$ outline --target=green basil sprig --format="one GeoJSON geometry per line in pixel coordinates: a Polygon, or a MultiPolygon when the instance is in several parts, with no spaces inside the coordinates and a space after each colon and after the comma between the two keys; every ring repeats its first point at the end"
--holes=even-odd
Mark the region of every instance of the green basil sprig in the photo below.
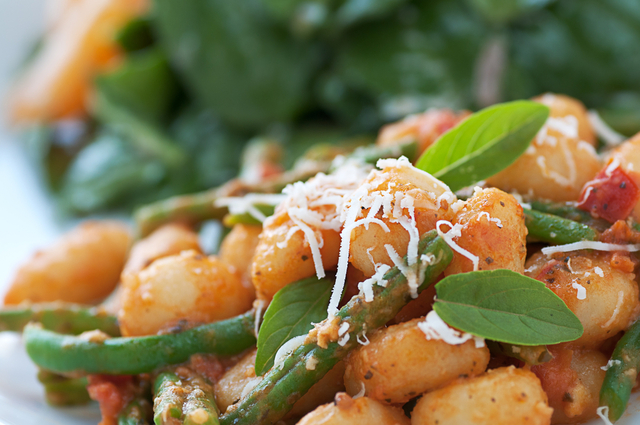
{"type": "Polygon", "coordinates": [[[276,353],[283,344],[294,337],[306,334],[313,327],[312,323],[319,323],[327,317],[327,307],[334,282],[328,279],[317,280],[316,276],[287,285],[276,293],[265,313],[259,332],[257,340],[257,351],[255,363],[255,375],[262,375],[273,366],[276,353]]]}
{"type": "Polygon", "coordinates": [[[583,328],[579,320],[560,298],[550,290],[541,282],[509,270],[502,269],[490,271],[478,271],[448,276],[436,285],[437,297],[434,308],[438,315],[448,324],[465,332],[491,340],[520,345],[547,345],[575,340],[583,334],[583,328]]]}
{"type": "Polygon", "coordinates": [[[530,101],[515,101],[492,106],[475,113],[441,136],[419,159],[415,166],[430,173],[445,183],[455,191],[492,176],[509,166],[525,151],[536,134],[544,124],[549,114],[549,109],[544,105],[530,101]]]}

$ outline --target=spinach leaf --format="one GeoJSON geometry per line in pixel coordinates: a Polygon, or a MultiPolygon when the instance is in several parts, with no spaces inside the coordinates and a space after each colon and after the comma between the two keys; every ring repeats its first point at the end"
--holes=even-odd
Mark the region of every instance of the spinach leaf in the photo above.
{"type": "Polygon", "coordinates": [[[419,159],[416,166],[432,174],[447,184],[455,191],[496,174],[514,162],[527,148],[531,141],[548,117],[549,109],[544,105],[529,101],[515,101],[486,108],[472,115],[440,137],[419,159]]]}
{"type": "Polygon", "coordinates": [[[470,4],[476,8],[488,21],[498,23],[504,23],[519,18],[532,12],[543,8],[556,0],[468,0],[470,4]]]}
{"type": "Polygon", "coordinates": [[[294,337],[306,334],[313,327],[312,323],[317,323],[325,319],[327,315],[327,307],[333,286],[333,281],[326,279],[317,280],[316,276],[287,285],[276,293],[265,313],[257,341],[257,352],[255,366],[256,375],[262,375],[273,366],[276,353],[283,344],[294,337]]]}
{"type": "Polygon", "coordinates": [[[134,53],[128,56],[124,63],[114,71],[97,78],[96,82],[97,90],[104,96],[108,96],[111,101],[126,109],[140,118],[155,123],[161,123],[166,117],[175,100],[178,93],[178,85],[166,58],[163,52],[157,49],[151,49],[134,53]]]}
{"type": "Polygon", "coordinates": [[[433,309],[449,325],[477,336],[496,341],[522,345],[546,345],[575,340],[583,334],[583,328],[579,320],[568,308],[563,301],[541,282],[509,270],[495,270],[491,271],[479,271],[448,276],[436,285],[437,298],[433,309]]]}
{"type": "Polygon", "coordinates": [[[86,213],[96,210],[115,206],[127,201],[132,197],[139,197],[143,192],[153,191],[166,175],[166,169],[160,161],[142,155],[133,148],[130,143],[113,131],[102,131],[93,142],[82,149],[74,159],[64,177],[61,190],[61,203],[64,208],[77,213],[86,213]]]}
{"type": "Polygon", "coordinates": [[[309,101],[308,94],[311,78],[319,64],[319,52],[313,44],[295,40],[279,27],[265,17],[264,5],[259,0],[185,0],[177,2],[173,0],[156,0],[155,5],[155,23],[159,33],[161,43],[167,51],[173,64],[182,75],[193,96],[205,106],[210,108],[228,124],[251,129],[259,129],[273,122],[293,120],[305,107],[309,101]]]}
{"type": "Polygon", "coordinates": [[[401,118],[408,114],[421,112],[430,107],[464,108],[473,103],[474,93],[473,80],[477,57],[487,30],[463,2],[447,0],[432,0],[423,2],[411,3],[400,6],[399,11],[387,19],[359,24],[345,33],[337,47],[335,69],[339,79],[349,86],[373,96],[372,104],[381,118],[386,121],[401,118]]]}

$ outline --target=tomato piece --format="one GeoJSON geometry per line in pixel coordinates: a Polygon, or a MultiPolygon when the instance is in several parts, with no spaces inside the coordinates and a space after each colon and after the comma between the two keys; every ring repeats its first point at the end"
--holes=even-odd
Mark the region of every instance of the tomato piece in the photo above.
{"type": "Polygon", "coordinates": [[[640,198],[640,191],[635,183],[621,167],[612,168],[611,165],[603,170],[592,180],[584,186],[578,205],[579,208],[589,212],[596,218],[602,218],[612,223],[621,220],[625,220],[631,213],[640,198]]]}
{"type": "Polygon", "coordinates": [[[124,375],[89,375],[88,379],[90,384],[86,387],[91,398],[99,402],[102,418],[101,425],[113,425],[117,424],[117,418],[120,412],[135,395],[135,387],[132,376],[124,375]]]}

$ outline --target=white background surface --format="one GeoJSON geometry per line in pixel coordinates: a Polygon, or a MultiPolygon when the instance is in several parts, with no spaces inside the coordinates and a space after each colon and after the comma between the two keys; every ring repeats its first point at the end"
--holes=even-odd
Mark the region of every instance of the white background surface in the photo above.
{"type": "MultiPolygon", "coordinates": [[[[60,224],[56,223],[52,204],[20,146],[16,137],[8,131],[4,118],[6,91],[10,78],[25,52],[36,38],[43,24],[44,0],[0,0],[0,248],[0,295],[2,294],[17,265],[26,260],[36,249],[48,245],[60,232],[60,224]]],[[[36,369],[25,354],[19,337],[13,333],[0,334],[0,425],[82,425],[97,424],[99,416],[95,403],[86,407],[62,409],[55,409],[47,406],[44,401],[42,390],[35,377],[36,369]]],[[[639,404],[636,400],[623,419],[618,424],[623,425],[640,424],[639,404]]],[[[639,395],[635,394],[631,398],[635,401],[639,395]]]]}
{"type": "MultiPolygon", "coordinates": [[[[44,0],[0,0],[0,206],[0,294],[2,294],[17,265],[25,260],[39,247],[45,246],[59,234],[59,227],[54,220],[53,208],[48,197],[14,135],[10,134],[4,119],[6,107],[5,101],[8,84],[18,64],[31,44],[36,38],[43,24],[44,0]]],[[[99,415],[96,404],[80,408],[54,409],[45,404],[42,390],[36,379],[36,369],[25,354],[19,337],[13,333],[0,334],[0,425],[64,425],[97,424],[99,415]]]]}

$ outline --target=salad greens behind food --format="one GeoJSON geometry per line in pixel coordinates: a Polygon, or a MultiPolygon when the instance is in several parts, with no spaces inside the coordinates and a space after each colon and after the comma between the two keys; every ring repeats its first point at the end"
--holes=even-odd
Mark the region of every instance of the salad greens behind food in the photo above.
{"type": "Polygon", "coordinates": [[[95,79],[95,96],[90,118],[82,122],[60,121],[43,125],[29,132],[29,146],[42,166],[45,177],[66,211],[79,214],[114,208],[129,208],[171,195],[198,191],[218,185],[238,174],[242,149],[251,138],[264,137],[278,142],[284,147],[286,168],[308,146],[319,141],[338,143],[361,135],[373,137],[380,125],[432,107],[477,109],[500,101],[530,97],[546,91],[559,92],[582,99],[618,131],[629,136],[640,129],[640,4],[632,0],[268,0],[155,0],[151,15],[131,21],[118,32],[117,40],[127,56],[118,68],[95,79]]]}

